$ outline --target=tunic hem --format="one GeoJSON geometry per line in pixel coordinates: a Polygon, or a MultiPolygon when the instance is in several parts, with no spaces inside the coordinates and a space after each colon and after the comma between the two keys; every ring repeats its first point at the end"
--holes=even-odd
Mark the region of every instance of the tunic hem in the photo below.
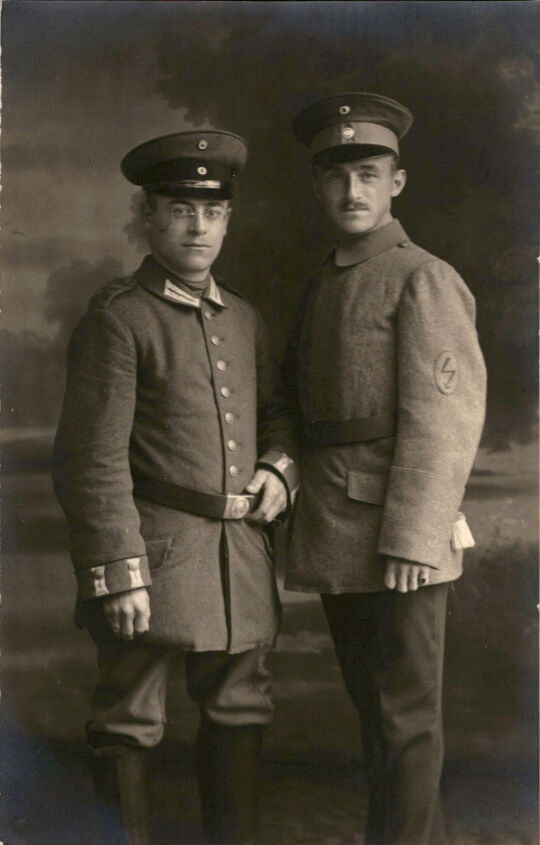
{"type": "Polygon", "coordinates": [[[271,648],[275,645],[276,634],[272,640],[261,640],[228,648],[224,647],[220,648],[214,644],[206,646],[193,645],[187,645],[176,642],[154,641],[151,639],[140,640],[147,644],[169,646],[180,651],[191,653],[210,652],[225,652],[229,654],[236,654],[251,650],[260,647],[271,648]]]}
{"type": "MultiPolygon", "coordinates": [[[[332,585],[325,583],[314,583],[304,584],[300,582],[292,581],[285,583],[284,587],[285,591],[337,595],[347,593],[361,593],[384,592],[389,589],[383,585],[367,584],[332,585]]],[[[427,586],[443,583],[449,583],[458,579],[462,575],[461,571],[454,574],[450,573],[446,573],[444,578],[432,578],[427,586]]]]}

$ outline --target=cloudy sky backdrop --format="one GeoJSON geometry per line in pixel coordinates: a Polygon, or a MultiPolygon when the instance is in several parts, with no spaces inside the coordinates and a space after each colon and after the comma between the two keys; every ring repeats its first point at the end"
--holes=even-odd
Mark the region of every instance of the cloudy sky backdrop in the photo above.
{"type": "Polygon", "coordinates": [[[479,329],[490,372],[490,409],[485,443],[495,447],[532,437],[536,412],[537,248],[538,145],[540,140],[539,47],[538,3],[342,2],[52,2],[4,2],[2,9],[3,114],[2,118],[3,298],[4,418],[8,424],[54,424],[59,412],[66,338],[93,291],[112,276],[135,269],[143,254],[136,223],[136,193],[120,174],[119,162],[128,149],[154,136],[196,127],[224,128],[244,135],[250,144],[250,156],[220,268],[230,281],[254,299],[274,326],[278,352],[300,287],[331,245],[309,191],[306,154],[290,133],[294,113],[319,97],[346,90],[374,90],[407,103],[415,115],[415,125],[401,147],[410,182],[394,210],[413,239],[457,266],[478,299],[479,329]]]}

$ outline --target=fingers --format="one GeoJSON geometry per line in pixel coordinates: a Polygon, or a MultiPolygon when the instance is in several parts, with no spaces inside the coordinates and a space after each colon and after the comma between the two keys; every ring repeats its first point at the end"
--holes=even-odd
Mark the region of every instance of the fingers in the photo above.
{"type": "Polygon", "coordinates": [[[429,584],[430,576],[430,571],[429,567],[393,559],[388,559],[386,568],[385,579],[385,586],[389,589],[397,589],[398,592],[405,593],[412,591],[416,591],[420,588],[429,584]]]}
{"type": "Polygon", "coordinates": [[[257,508],[249,517],[250,521],[269,523],[279,515],[286,507],[287,503],[287,499],[285,487],[278,477],[271,472],[263,471],[258,471],[246,489],[250,492],[255,492],[263,488],[263,495],[260,503],[257,508]],[[251,487],[259,484],[255,491],[251,487]],[[262,475],[262,481],[258,484],[260,478],[257,477],[262,475]]]}
{"type": "Polygon", "coordinates": [[[252,494],[258,493],[262,486],[268,473],[267,471],[261,470],[257,470],[252,478],[246,487],[246,491],[252,494]]]}
{"type": "Polygon", "coordinates": [[[408,575],[408,587],[409,591],[415,591],[429,583],[429,568],[421,565],[410,565],[408,575]]]}
{"type": "Polygon", "coordinates": [[[397,582],[396,571],[397,565],[394,561],[388,560],[387,563],[385,577],[385,585],[388,589],[392,590],[396,588],[397,582]]]}
{"type": "Polygon", "coordinates": [[[416,566],[409,566],[407,574],[407,587],[408,591],[417,591],[419,585],[418,581],[419,575],[419,568],[416,566]]]}
{"type": "Polygon", "coordinates": [[[140,634],[149,629],[150,611],[149,595],[145,587],[112,596],[104,600],[104,613],[114,633],[121,638],[127,640],[132,640],[136,634],[140,634]]]}
{"type": "Polygon", "coordinates": [[[419,587],[425,586],[430,583],[430,568],[426,566],[418,566],[418,581],[419,587]]]}
{"type": "Polygon", "coordinates": [[[403,593],[408,592],[409,575],[410,567],[407,565],[403,565],[398,567],[397,580],[397,588],[398,592],[403,593]]]}
{"type": "Polygon", "coordinates": [[[122,607],[116,603],[110,609],[105,611],[106,618],[107,618],[114,634],[123,639],[129,640],[133,639],[134,629],[133,621],[135,613],[131,607],[122,607]]]}
{"type": "Polygon", "coordinates": [[[149,630],[150,613],[149,600],[146,607],[139,608],[136,610],[133,622],[134,635],[141,634],[148,630],[149,630]]]}
{"type": "Polygon", "coordinates": [[[133,639],[134,633],[134,628],[133,624],[134,616],[134,610],[126,610],[121,614],[120,631],[120,636],[124,639],[129,640],[133,639]]]}

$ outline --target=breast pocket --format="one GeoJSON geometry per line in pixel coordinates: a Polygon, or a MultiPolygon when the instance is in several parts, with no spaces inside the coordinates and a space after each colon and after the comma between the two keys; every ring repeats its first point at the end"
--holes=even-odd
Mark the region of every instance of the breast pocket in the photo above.
{"type": "Polygon", "coordinates": [[[347,494],[350,499],[375,505],[380,505],[384,504],[387,482],[387,476],[379,473],[371,473],[355,470],[347,471],[347,494]]]}

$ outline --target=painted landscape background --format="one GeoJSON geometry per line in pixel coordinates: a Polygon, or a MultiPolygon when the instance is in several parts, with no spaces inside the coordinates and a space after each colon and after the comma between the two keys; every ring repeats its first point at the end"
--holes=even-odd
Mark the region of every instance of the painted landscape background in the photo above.
{"type": "MultiPolygon", "coordinates": [[[[93,292],[112,277],[134,270],[144,253],[138,214],[140,198],[118,172],[125,151],[153,136],[204,125],[239,132],[250,142],[250,155],[219,270],[261,307],[280,353],[299,289],[331,245],[309,191],[307,157],[289,131],[293,114],[318,97],[344,90],[375,90],[409,104],[417,120],[402,148],[410,183],[394,210],[413,239],[456,266],[477,298],[479,334],[489,371],[488,417],[481,449],[464,506],[478,546],[467,555],[466,573],[452,591],[449,609],[445,709],[448,751],[444,787],[453,845],[534,845],[537,841],[537,285],[537,153],[540,134],[538,3],[352,3],[28,2],[2,4],[2,274],[4,321],[1,329],[4,511],[2,537],[2,804],[0,838],[8,845],[95,845],[92,802],[86,773],[83,728],[95,675],[93,650],[84,633],[71,626],[74,582],[66,550],[65,526],[50,485],[50,448],[63,392],[66,339],[93,292]]],[[[360,845],[365,803],[357,722],[343,688],[318,598],[284,592],[284,624],[273,656],[277,717],[266,739],[263,845],[360,845]]],[[[154,755],[156,828],[159,843],[200,843],[191,742],[196,722],[180,670],[170,685],[167,738],[154,755]]]]}

